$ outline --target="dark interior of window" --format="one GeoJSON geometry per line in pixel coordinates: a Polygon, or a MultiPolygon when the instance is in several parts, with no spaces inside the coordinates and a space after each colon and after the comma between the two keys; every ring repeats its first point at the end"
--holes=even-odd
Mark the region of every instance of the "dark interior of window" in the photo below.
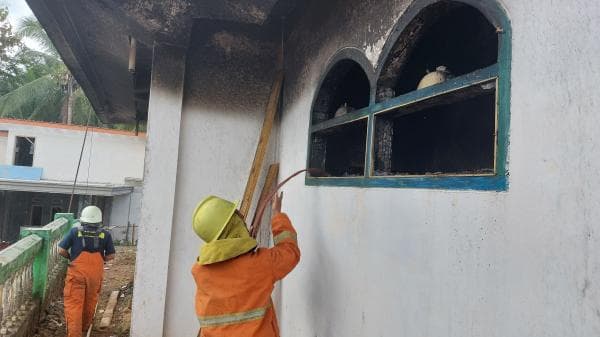
{"type": "Polygon", "coordinates": [[[313,108],[313,125],[343,114],[351,112],[357,109],[363,108],[369,105],[370,89],[369,80],[360,65],[354,61],[345,59],[339,62],[332,68],[322,83],[313,108]]]}
{"type": "MultiPolygon", "coordinates": [[[[498,64],[498,31],[479,10],[461,2],[442,0],[423,9],[404,29],[388,53],[377,82],[376,102],[381,102],[428,86],[433,90],[423,91],[405,97],[392,105],[375,105],[369,113],[373,121],[372,149],[366,149],[368,129],[367,118],[350,122],[346,119],[338,119],[314,128],[310,141],[309,167],[321,168],[331,177],[353,177],[364,176],[367,151],[372,151],[372,176],[423,176],[496,175],[497,79],[493,69],[449,82],[443,87],[433,85],[498,64]],[[431,79],[438,76],[426,85],[423,78],[431,79]]],[[[358,64],[350,60],[343,60],[333,66],[320,87],[312,112],[312,124],[315,125],[369,105],[369,80],[358,64]]]]}
{"type": "Polygon", "coordinates": [[[53,207],[52,210],[51,217],[50,221],[53,221],[55,216],[57,213],[61,213],[63,212],[61,207],[53,207]]]}
{"type": "Polygon", "coordinates": [[[21,166],[33,166],[33,160],[35,139],[28,137],[16,137],[15,156],[14,165],[21,166]]]}
{"type": "Polygon", "coordinates": [[[497,63],[498,47],[498,36],[495,27],[487,20],[483,14],[473,7],[456,2],[442,1],[426,8],[410,23],[400,36],[391,50],[382,70],[377,86],[377,98],[378,102],[416,90],[420,81],[427,73],[435,71],[440,66],[446,67],[450,77],[460,76],[497,63]]]}
{"type": "Polygon", "coordinates": [[[310,167],[323,169],[329,176],[345,177],[360,176],[364,176],[366,146],[367,124],[367,118],[359,120],[320,132],[314,133],[311,140],[311,150],[310,167]]]}
{"type": "Polygon", "coordinates": [[[42,215],[43,207],[38,205],[33,205],[31,209],[31,221],[30,226],[42,226],[42,215]]]}
{"type": "Polygon", "coordinates": [[[376,139],[380,142],[375,145],[375,175],[426,175],[449,174],[494,174],[496,103],[495,90],[473,91],[463,92],[459,98],[454,94],[434,98],[410,108],[377,115],[376,124],[376,139]]]}

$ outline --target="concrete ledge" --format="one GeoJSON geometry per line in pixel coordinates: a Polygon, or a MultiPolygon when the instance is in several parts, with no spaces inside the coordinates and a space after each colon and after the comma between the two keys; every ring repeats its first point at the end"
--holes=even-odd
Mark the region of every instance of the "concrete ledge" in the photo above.
{"type": "MultiPolygon", "coordinates": [[[[31,192],[39,192],[65,194],[70,194],[72,190],[73,184],[72,182],[47,181],[46,180],[36,181],[20,180],[4,179],[0,179],[0,190],[31,192]]],[[[112,196],[129,194],[133,191],[133,187],[124,185],[93,184],[85,185],[78,184],[75,189],[75,194],[82,195],[112,196]]]]}

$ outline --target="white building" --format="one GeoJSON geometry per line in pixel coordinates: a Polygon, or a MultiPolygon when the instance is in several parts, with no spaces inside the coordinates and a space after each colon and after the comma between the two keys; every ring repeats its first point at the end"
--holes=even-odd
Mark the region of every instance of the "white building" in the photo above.
{"type": "Polygon", "coordinates": [[[280,115],[271,139],[270,162],[279,161],[281,177],[306,166],[321,167],[332,176],[295,180],[285,188],[284,206],[298,230],[302,259],[297,268],[283,281],[279,316],[282,337],[386,336],[489,337],[592,337],[600,335],[600,255],[593,249],[600,244],[600,179],[595,173],[600,170],[600,97],[597,93],[600,82],[600,1],[576,0],[565,2],[502,0],[192,1],[186,0],[78,1],[65,5],[59,0],[27,0],[103,119],[118,121],[148,116],[148,137],[132,328],[133,337],[194,336],[198,328],[193,305],[194,284],[189,272],[200,243],[191,230],[190,217],[196,202],[210,193],[237,200],[242,196],[277,66],[277,52],[283,41],[285,78],[280,115]],[[417,91],[421,78],[438,67],[446,66],[454,78],[417,91]],[[128,71],[134,54],[135,80],[128,71]],[[352,107],[345,113],[338,109],[345,105],[352,107]]]}
{"type": "Polygon", "coordinates": [[[82,207],[91,203],[103,207],[105,215],[105,225],[113,227],[113,234],[117,240],[132,240],[133,226],[138,224],[141,193],[140,185],[143,178],[143,169],[145,142],[145,134],[136,135],[131,132],[98,128],[90,128],[86,138],[85,127],[73,125],[9,119],[0,119],[0,194],[2,239],[11,241],[17,238],[20,226],[33,226],[44,225],[51,221],[54,213],[68,211],[71,193],[80,155],[82,154],[73,203],[70,210],[75,213],[82,207]],[[84,137],[85,145],[82,151],[84,137]]]}

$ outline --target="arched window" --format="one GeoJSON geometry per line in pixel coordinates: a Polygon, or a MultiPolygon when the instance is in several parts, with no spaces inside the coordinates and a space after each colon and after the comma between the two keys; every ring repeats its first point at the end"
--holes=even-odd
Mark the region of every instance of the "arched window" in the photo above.
{"type": "Polygon", "coordinates": [[[343,121],[350,116],[354,116],[356,112],[369,106],[370,94],[370,83],[362,67],[355,61],[348,59],[341,59],[331,68],[322,82],[315,102],[313,106],[312,119],[313,128],[311,134],[311,144],[309,166],[322,169],[332,176],[365,176],[365,159],[367,136],[367,117],[360,118],[347,123],[343,121]],[[334,120],[336,124],[327,124],[334,120]]]}
{"type": "MultiPolygon", "coordinates": [[[[348,150],[349,140],[340,136],[338,147],[325,146],[319,153],[320,138],[313,132],[309,166],[323,168],[332,176],[347,178],[307,178],[307,184],[322,185],[441,188],[458,189],[507,190],[506,154],[508,142],[510,71],[510,25],[502,9],[492,2],[484,3],[474,0],[449,1],[416,0],[405,12],[384,51],[369,106],[359,111],[336,116],[335,110],[349,99],[337,99],[341,87],[329,84],[331,74],[326,76],[314,105],[311,132],[347,128],[353,140],[365,136],[367,141],[364,147],[364,174],[359,175],[359,169],[350,169],[348,161],[340,161],[336,157],[348,150]],[[335,167],[327,166],[336,161],[335,167]]],[[[353,81],[343,81],[345,92],[352,92],[353,81]]],[[[358,147],[352,147],[353,158],[359,158],[358,147]]]]}

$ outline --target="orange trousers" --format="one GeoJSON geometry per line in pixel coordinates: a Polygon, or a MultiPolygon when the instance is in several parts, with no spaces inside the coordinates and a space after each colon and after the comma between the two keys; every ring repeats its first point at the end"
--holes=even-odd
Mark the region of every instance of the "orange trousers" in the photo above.
{"type": "Polygon", "coordinates": [[[101,253],[96,253],[82,252],[68,267],[65,283],[64,294],[64,308],[67,327],[67,337],[81,337],[85,335],[92,322],[102,283],[103,273],[103,259],[101,253]]]}

